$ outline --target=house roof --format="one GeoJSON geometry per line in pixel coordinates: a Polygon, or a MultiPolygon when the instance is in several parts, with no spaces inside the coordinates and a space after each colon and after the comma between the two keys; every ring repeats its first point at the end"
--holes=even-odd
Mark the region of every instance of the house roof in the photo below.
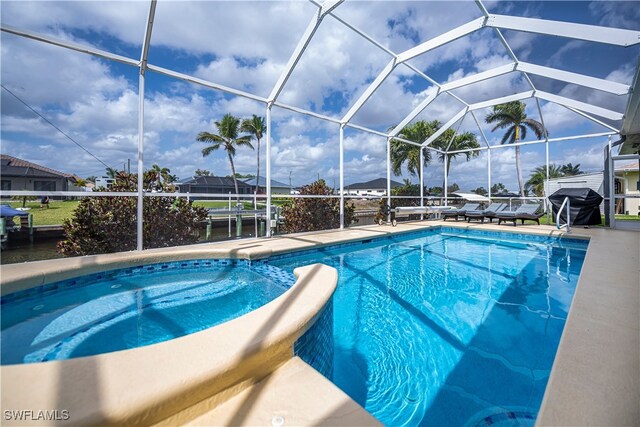
{"type": "MultiPolygon", "coordinates": [[[[178,185],[206,186],[233,187],[234,187],[234,183],[233,179],[229,177],[211,176],[197,176],[179,183],[178,185]]],[[[246,188],[251,186],[240,180],[237,180],[238,188],[246,188]]]]}
{"type": "Polygon", "coordinates": [[[2,176],[15,177],[29,177],[36,178],[40,177],[45,178],[72,178],[74,175],[57,171],[40,165],[5,154],[0,154],[0,173],[2,176]]]}
{"type": "MultiPolygon", "coordinates": [[[[345,189],[351,190],[364,189],[369,189],[380,188],[387,189],[387,182],[386,178],[379,178],[367,182],[355,183],[345,186],[345,189]]],[[[403,185],[404,184],[391,180],[391,188],[395,188],[403,185]]]]}
{"type": "MultiPolygon", "coordinates": [[[[271,186],[274,187],[281,187],[290,188],[289,184],[283,183],[279,181],[271,179],[271,186]]],[[[255,186],[256,185],[256,181],[255,177],[242,181],[251,186],[255,186]]],[[[266,177],[260,176],[259,181],[259,186],[263,187],[266,186],[266,177]]]]}
{"type": "Polygon", "coordinates": [[[639,163],[638,161],[634,161],[634,162],[623,164],[616,165],[615,169],[616,171],[633,170],[638,170],[639,168],[639,163]]]}
{"type": "Polygon", "coordinates": [[[603,170],[598,172],[586,173],[575,175],[564,176],[553,178],[551,178],[547,181],[553,182],[558,181],[562,181],[583,180],[587,177],[595,176],[600,175],[598,176],[603,176],[603,170]]]}

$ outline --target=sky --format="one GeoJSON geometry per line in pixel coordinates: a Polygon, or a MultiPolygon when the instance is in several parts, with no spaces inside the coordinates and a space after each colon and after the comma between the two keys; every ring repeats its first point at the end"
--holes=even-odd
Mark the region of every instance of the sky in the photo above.
{"type": "MultiPolygon", "coordinates": [[[[105,175],[105,164],[120,169],[129,161],[136,170],[138,135],[138,68],[1,32],[1,84],[75,140],[93,155],[88,154],[2,89],[1,98],[1,152],[82,177],[105,175]]],[[[148,63],[267,98],[318,7],[308,1],[158,1],[148,63]]],[[[195,136],[201,131],[216,132],[215,123],[228,112],[240,118],[266,114],[264,104],[149,71],[145,74],[144,161],[147,167],[155,163],[168,168],[182,180],[191,177],[197,168],[210,170],[214,175],[230,175],[227,155],[221,151],[204,158],[195,136]]],[[[277,99],[283,103],[340,119],[390,61],[390,55],[353,32],[331,15],[324,19],[277,99]]],[[[139,60],[150,2],[146,1],[1,1],[1,24],[28,30],[139,60]]],[[[358,28],[396,54],[483,15],[474,2],[396,1],[346,1],[334,10],[336,16],[358,28]]],[[[321,177],[331,186],[339,184],[339,125],[273,106],[272,178],[295,185],[303,185],[321,177]]],[[[627,48],[506,30],[504,36],[519,60],[630,84],[638,62],[639,46],[627,48]]],[[[440,84],[513,62],[494,31],[486,28],[409,60],[409,64],[440,84]]],[[[639,2],[486,1],[488,12],[640,30],[639,2]]],[[[425,98],[437,88],[408,66],[398,66],[354,117],[353,123],[384,132],[398,123],[425,98]]],[[[348,127],[345,131],[345,185],[386,176],[385,138],[348,127]]],[[[579,163],[583,171],[601,171],[606,137],[549,143],[551,164],[579,163]]],[[[608,130],[559,105],[541,101],[542,117],[551,137],[596,133],[608,130]]],[[[545,78],[532,77],[535,88],[624,113],[627,98],[545,78]]],[[[516,72],[454,90],[454,94],[470,104],[530,89],[520,73],[516,72]]],[[[462,155],[454,160],[448,178],[465,191],[487,185],[487,151],[468,161],[462,155]]],[[[509,190],[517,190],[514,148],[506,147],[491,151],[491,180],[504,183],[509,190]]],[[[415,119],[448,121],[463,105],[445,92],[415,119]]],[[[521,147],[525,181],[532,169],[545,163],[544,144],[521,147]]],[[[235,158],[238,173],[256,173],[256,150],[240,148],[235,158]]],[[[442,185],[443,165],[435,158],[426,169],[425,182],[428,187],[442,185]]],[[[484,123],[488,108],[475,113],[490,143],[498,145],[503,133],[484,123]]],[[[481,135],[473,118],[468,114],[453,127],[481,135]]],[[[541,120],[534,100],[526,100],[528,117],[541,120]]],[[[261,175],[265,174],[265,141],[261,142],[261,175]]],[[[405,172],[395,180],[418,178],[405,172]]],[[[621,122],[608,122],[618,129],[621,122]]]]}

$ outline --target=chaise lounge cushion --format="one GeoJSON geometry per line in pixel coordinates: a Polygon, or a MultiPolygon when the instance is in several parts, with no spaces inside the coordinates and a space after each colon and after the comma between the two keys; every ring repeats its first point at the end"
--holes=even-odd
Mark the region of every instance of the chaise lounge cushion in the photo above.
{"type": "Polygon", "coordinates": [[[537,213],[541,206],[538,204],[524,204],[515,211],[507,212],[501,212],[497,213],[495,217],[498,219],[498,223],[501,224],[502,221],[512,221],[515,227],[517,220],[520,220],[523,225],[525,220],[530,220],[535,221],[539,224],[539,218],[544,215],[544,211],[537,213]]]}
{"type": "Polygon", "coordinates": [[[459,209],[450,210],[442,211],[441,215],[444,221],[449,217],[454,217],[457,221],[460,216],[464,217],[464,216],[467,211],[476,210],[481,206],[477,203],[466,203],[463,207],[459,209]]]}

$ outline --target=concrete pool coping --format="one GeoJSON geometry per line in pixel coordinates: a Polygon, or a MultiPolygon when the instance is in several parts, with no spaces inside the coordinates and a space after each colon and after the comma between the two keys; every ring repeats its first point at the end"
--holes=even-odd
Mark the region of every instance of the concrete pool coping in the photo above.
{"type": "MultiPolygon", "coordinates": [[[[577,238],[590,238],[590,244],[538,418],[537,425],[636,425],[640,417],[637,403],[640,399],[640,316],[640,233],[593,228],[589,229],[574,228],[570,236],[577,238]]],[[[108,269],[167,260],[225,257],[255,259],[274,254],[321,247],[327,245],[414,231],[441,225],[474,229],[556,236],[567,235],[553,227],[532,225],[519,226],[454,222],[431,221],[425,222],[399,223],[398,227],[382,226],[357,227],[342,231],[332,231],[276,237],[271,239],[255,239],[135,252],[29,263],[29,272],[24,271],[24,264],[2,266],[2,294],[78,275],[78,268],[85,274],[108,269]]],[[[280,403],[282,409],[293,413],[303,404],[294,398],[280,403]]],[[[300,390],[305,390],[305,382],[301,380],[296,383],[300,390]]],[[[270,394],[275,392],[270,388],[265,388],[270,394]]]]}

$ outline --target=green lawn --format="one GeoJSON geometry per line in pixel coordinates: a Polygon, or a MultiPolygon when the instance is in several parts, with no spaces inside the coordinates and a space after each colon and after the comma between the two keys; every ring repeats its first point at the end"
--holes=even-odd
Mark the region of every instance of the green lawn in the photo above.
{"type": "MultiPolygon", "coordinates": [[[[616,220],[638,221],[640,221],[640,216],[634,215],[628,215],[616,214],[615,216],[616,220]]],[[[552,214],[550,217],[549,223],[546,222],[546,216],[542,217],[540,220],[541,224],[555,225],[555,218],[552,214]]],[[[602,222],[602,224],[598,226],[604,226],[604,223],[605,219],[603,215],[601,218],[602,222]]]]}
{"type": "MultiPolygon", "coordinates": [[[[64,218],[70,218],[73,212],[78,205],[78,200],[68,201],[56,201],[52,200],[49,204],[49,208],[45,208],[41,209],[39,201],[29,202],[26,203],[26,207],[31,209],[26,212],[33,214],[33,223],[35,226],[44,225],[62,225],[64,218]]],[[[10,201],[10,205],[15,208],[22,207],[22,202],[10,201]]]]}
{"type": "MultiPolygon", "coordinates": [[[[52,200],[49,205],[49,209],[45,208],[41,209],[39,201],[26,202],[26,207],[30,208],[27,212],[33,215],[34,226],[47,225],[62,225],[64,218],[71,218],[73,212],[78,205],[79,201],[75,200],[71,201],[58,201],[52,200]]],[[[228,208],[228,201],[194,201],[194,205],[209,208],[228,208]]],[[[8,203],[15,208],[22,207],[22,202],[18,201],[12,201],[4,202],[1,203],[8,203]]],[[[253,209],[253,202],[242,202],[245,209],[253,209]]],[[[258,202],[258,208],[264,208],[264,203],[258,202]]],[[[235,207],[235,201],[232,201],[232,207],[235,207]]],[[[274,201],[275,206],[280,203],[274,201]]]]}

